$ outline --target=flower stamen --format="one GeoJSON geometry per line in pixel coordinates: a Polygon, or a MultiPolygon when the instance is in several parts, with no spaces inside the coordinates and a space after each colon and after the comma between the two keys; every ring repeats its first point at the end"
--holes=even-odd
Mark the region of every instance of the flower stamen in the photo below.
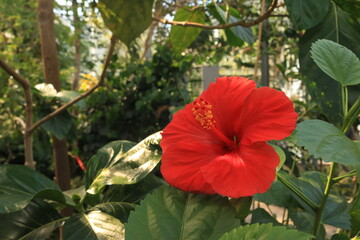
{"type": "Polygon", "coordinates": [[[204,129],[209,130],[214,126],[215,122],[212,111],[212,105],[211,105],[206,101],[202,98],[198,99],[200,100],[195,100],[193,103],[193,105],[192,112],[195,118],[200,124],[204,129]]]}
{"type": "Polygon", "coordinates": [[[212,105],[208,103],[205,99],[201,98],[199,99],[194,101],[193,104],[192,112],[195,118],[205,130],[212,130],[212,132],[218,136],[223,142],[225,142],[229,149],[233,149],[237,147],[236,141],[233,141],[228,138],[215,127],[215,122],[212,110],[212,105]]]}

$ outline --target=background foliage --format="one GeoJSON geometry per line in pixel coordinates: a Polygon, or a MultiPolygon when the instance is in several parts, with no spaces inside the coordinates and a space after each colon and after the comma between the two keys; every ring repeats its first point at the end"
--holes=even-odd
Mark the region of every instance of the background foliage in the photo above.
{"type": "Polygon", "coordinates": [[[50,85],[44,85],[36,1],[15,0],[11,1],[0,0],[0,57],[31,82],[35,120],[40,119],[96,85],[111,34],[118,40],[102,85],[91,94],[41,126],[34,131],[34,158],[37,163],[35,171],[21,165],[24,161],[23,125],[25,101],[21,87],[16,80],[0,69],[0,170],[0,224],[2,228],[0,239],[60,239],[58,228],[62,226],[63,239],[166,239],[170,236],[181,239],[275,239],[309,239],[355,239],[360,229],[360,202],[358,187],[360,167],[360,145],[354,138],[358,137],[360,82],[360,2],[338,0],[304,1],[288,0],[276,2],[264,1],[205,1],[187,0],[177,1],[143,0],[132,1],[82,0],[55,1],[55,28],[62,89],[59,93],[50,85]],[[283,90],[294,101],[299,117],[299,123],[295,134],[285,141],[273,142],[285,162],[278,174],[278,178],[266,193],[253,196],[255,202],[249,211],[239,213],[239,209],[248,209],[249,200],[236,202],[217,195],[209,196],[182,192],[167,185],[162,178],[158,166],[161,156],[159,132],[170,122],[173,113],[194,99],[202,90],[201,66],[220,65],[220,75],[240,75],[254,78],[259,86],[267,85],[283,90]],[[56,167],[53,161],[52,135],[67,140],[70,169],[60,169],[71,173],[71,190],[62,190],[52,181],[56,167]],[[80,89],[72,89],[76,55],[75,44],[80,39],[80,89]],[[244,24],[258,19],[270,6],[276,6],[269,16],[250,26],[244,24]],[[281,208],[282,216],[271,211],[273,205],[281,208]],[[232,27],[212,27],[240,22],[244,22],[232,27]],[[337,234],[329,231],[327,225],[338,229],[337,234]],[[190,22],[201,27],[186,26],[190,22]],[[80,18],[75,21],[74,10],[80,18]],[[319,230],[313,228],[317,221],[319,230]]]}

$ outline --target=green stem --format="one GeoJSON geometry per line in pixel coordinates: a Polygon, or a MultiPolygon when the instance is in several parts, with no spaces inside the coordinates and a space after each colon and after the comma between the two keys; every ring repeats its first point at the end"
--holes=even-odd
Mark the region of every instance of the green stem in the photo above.
{"type": "Polygon", "coordinates": [[[295,194],[300,198],[310,207],[316,212],[319,207],[309,198],[299,189],[290,181],[287,179],[286,178],[284,174],[280,172],[278,172],[277,175],[278,180],[284,184],[287,187],[295,194]]]}
{"type": "MultiPolygon", "coordinates": [[[[328,175],[327,182],[324,193],[319,208],[317,209],[313,227],[313,234],[316,240],[316,238],[321,222],[322,215],[332,186],[335,182],[333,181],[336,165],[335,161],[331,163],[330,171],[328,175]]],[[[344,119],[341,131],[342,130],[343,134],[347,133],[348,125],[346,121],[346,120],[350,114],[348,110],[348,90],[346,86],[341,86],[341,95],[343,111],[343,115],[344,119]]],[[[353,107],[350,109],[353,109],[354,105],[353,107]]]]}
{"type": "Polygon", "coordinates": [[[296,166],[296,162],[298,162],[294,159],[291,167],[290,174],[291,176],[293,174],[296,166]]]}
{"type": "Polygon", "coordinates": [[[322,214],[324,210],[325,205],[327,201],[327,199],[330,193],[331,188],[334,183],[332,179],[333,179],[334,172],[336,164],[337,163],[332,162],[331,165],[330,171],[328,177],[327,183],[325,189],[324,194],[319,207],[316,212],[315,220],[314,223],[313,234],[316,238],[318,232],[321,221],[322,214]]]}
{"type": "Polygon", "coordinates": [[[351,171],[341,176],[336,177],[332,179],[333,183],[336,183],[340,181],[345,178],[354,176],[356,175],[356,171],[355,170],[351,170],[351,171]]]}
{"type": "Polygon", "coordinates": [[[230,15],[230,7],[228,2],[226,2],[226,23],[229,23],[230,15]]]}
{"type": "Polygon", "coordinates": [[[344,120],[348,112],[348,91],[346,86],[341,86],[342,103],[343,114],[344,120]]]}
{"type": "Polygon", "coordinates": [[[344,117],[344,123],[342,128],[342,132],[345,134],[353,123],[357,118],[360,113],[360,97],[359,97],[344,117]]]}

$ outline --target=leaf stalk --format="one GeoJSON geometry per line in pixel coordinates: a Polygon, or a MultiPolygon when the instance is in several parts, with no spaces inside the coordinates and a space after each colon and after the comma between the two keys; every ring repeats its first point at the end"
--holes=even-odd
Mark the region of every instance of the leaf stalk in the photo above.
{"type": "Polygon", "coordinates": [[[316,204],[309,198],[298,188],[290,181],[280,172],[278,172],[277,175],[277,177],[279,180],[281,182],[287,187],[295,194],[300,198],[310,207],[315,211],[317,211],[319,207],[317,204],[316,204]]]}
{"type": "Polygon", "coordinates": [[[317,235],[321,221],[322,215],[323,212],[332,186],[334,184],[333,179],[334,174],[336,165],[336,163],[332,161],[329,174],[323,197],[320,204],[319,208],[317,209],[314,223],[313,230],[313,235],[316,236],[318,236],[317,235]]]}

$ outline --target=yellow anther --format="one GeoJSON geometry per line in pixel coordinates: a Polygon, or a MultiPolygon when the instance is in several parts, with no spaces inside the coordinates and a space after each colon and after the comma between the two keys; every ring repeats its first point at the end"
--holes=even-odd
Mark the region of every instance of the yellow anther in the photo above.
{"type": "Polygon", "coordinates": [[[199,100],[195,100],[193,103],[193,105],[192,112],[195,118],[200,124],[204,129],[211,130],[215,123],[215,121],[213,118],[212,110],[212,105],[211,105],[206,101],[204,99],[200,98],[199,100]]]}

